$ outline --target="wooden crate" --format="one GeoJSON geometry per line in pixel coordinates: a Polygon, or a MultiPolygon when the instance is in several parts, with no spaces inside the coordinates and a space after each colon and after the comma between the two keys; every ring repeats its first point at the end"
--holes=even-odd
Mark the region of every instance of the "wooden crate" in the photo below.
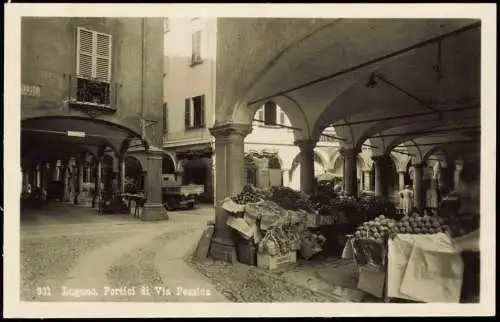
{"type": "Polygon", "coordinates": [[[256,266],[257,264],[257,245],[253,244],[253,240],[249,240],[239,239],[236,243],[236,250],[237,260],[242,263],[248,265],[252,266],[256,266]]]}
{"type": "Polygon", "coordinates": [[[296,251],[291,251],[284,255],[272,256],[268,254],[257,254],[257,266],[261,268],[265,268],[271,270],[275,270],[284,266],[291,264],[296,263],[297,259],[296,255],[296,251]]]}

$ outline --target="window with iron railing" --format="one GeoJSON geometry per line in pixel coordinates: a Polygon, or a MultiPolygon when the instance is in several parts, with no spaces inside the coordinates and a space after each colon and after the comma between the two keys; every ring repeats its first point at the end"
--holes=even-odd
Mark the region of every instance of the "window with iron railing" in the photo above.
{"type": "Polygon", "coordinates": [[[70,80],[71,92],[71,102],[76,104],[91,105],[110,108],[115,106],[116,91],[117,87],[111,82],[112,74],[112,39],[111,35],[79,27],[77,29],[76,68],[76,75],[73,75],[70,80]]]}

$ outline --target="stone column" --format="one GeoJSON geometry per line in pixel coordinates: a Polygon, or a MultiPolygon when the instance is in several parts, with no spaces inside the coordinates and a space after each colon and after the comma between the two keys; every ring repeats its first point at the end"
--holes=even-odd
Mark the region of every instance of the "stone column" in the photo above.
{"type": "Polygon", "coordinates": [[[101,189],[102,173],[102,154],[98,154],[97,158],[96,159],[96,163],[94,179],[94,195],[92,201],[92,206],[93,208],[97,206],[98,208],[98,202],[101,198],[101,193],[102,193],[101,189]]]}
{"type": "Polygon", "coordinates": [[[162,163],[164,150],[151,147],[147,153],[145,160],[146,166],[146,171],[144,187],[146,198],[146,202],[144,206],[144,211],[142,219],[147,221],[156,220],[164,220],[169,218],[162,202],[162,163]]]}
{"type": "Polygon", "coordinates": [[[314,158],[314,150],[316,143],[314,140],[308,139],[310,140],[304,140],[296,141],[295,145],[299,146],[301,158],[300,169],[300,182],[301,190],[305,193],[310,195],[314,194],[315,188],[314,158]]]}
{"type": "Polygon", "coordinates": [[[229,214],[220,206],[220,202],[226,198],[241,192],[245,182],[244,171],[244,138],[251,132],[252,128],[250,124],[223,124],[215,126],[209,130],[215,139],[215,153],[216,157],[215,162],[216,175],[215,182],[215,197],[216,201],[215,216],[215,230],[210,249],[210,254],[214,259],[232,262],[236,260],[235,255],[235,246],[232,237],[232,229],[226,223],[229,214]]]}
{"type": "Polygon", "coordinates": [[[422,170],[423,165],[421,164],[415,164],[414,166],[413,164],[414,174],[413,183],[414,201],[414,207],[420,210],[423,210],[424,202],[423,179],[423,168],[422,170]]]}
{"type": "Polygon", "coordinates": [[[364,184],[363,189],[367,191],[371,191],[372,190],[371,183],[371,174],[372,176],[371,170],[364,170],[363,172],[364,180],[364,184]]]}
{"type": "Polygon", "coordinates": [[[74,198],[73,202],[76,206],[77,205],[79,201],[78,199],[81,192],[82,187],[83,173],[83,165],[84,161],[80,158],[76,158],[76,171],[75,185],[74,198]]]}
{"type": "Polygon", "coordinates": [[[384,155],[380,156],[375,156],[371,158],[374,162],[373,167],[374,167],[375,175],[375,195],[378,196],[386,197],[386,190],[384,176],[384,169],[386,157],[387,156],[384,155]]]}
{"type": "Polygon", "coordinates": [[[457,189],[460,183],[460,175],[463,168],[463,160],[456,160],[455,163],[455,168],[453,174],[453,185],[454,189],[457,189]]]}
{"type": "Polygon", "coordinates": [[[118,178],[119,182],[119,191],[121,194],[125,192],[125,178],[126,174],[125,167],[125,155],[121,155],[119,158],[119,174],[118,178]]]}
{"type": "Polygon", "coordinates": [[[40,165],[36,165],[36,178],[35,183],[36,183],[35,187],[38,188],[40,187],[41,182],[41,178],[40,165]]]}
{"type": "Polygon", "coordinates": [[[358,150],[350,148],[352,149],[343,149],[339,151],[343,158],[344,162],[344,190],[347,195],[353,196],[357,195],[357,187],[358,189],[357,180],[357,159],[358,150]]]}
{"type": "Polygon", "coordinates": [[[260,188],[268,188],[270,185],[270,180],[269,167],[268,169],[269,164],[269,160],[266,158],[261,158],[263,159],[258,159],[256,160],[257,168],[257,186],[260,188]]]}
{"type": "Polygon", "coordinates": [[[400,191],[404,189],[405,185],[405,171],[398,171],[399,187],[399,189],[400,191]]]}

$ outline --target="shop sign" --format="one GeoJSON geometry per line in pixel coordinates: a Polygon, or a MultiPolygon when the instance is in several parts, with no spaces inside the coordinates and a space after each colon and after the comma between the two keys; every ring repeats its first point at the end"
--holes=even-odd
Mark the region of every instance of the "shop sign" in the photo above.
{"type": "Polygon", "coordinates": [[[40,86],[38,85],[32,85],[22,84],[21,89],[21,95],[25,96],[36,97],[40,97],[40,86]]]}

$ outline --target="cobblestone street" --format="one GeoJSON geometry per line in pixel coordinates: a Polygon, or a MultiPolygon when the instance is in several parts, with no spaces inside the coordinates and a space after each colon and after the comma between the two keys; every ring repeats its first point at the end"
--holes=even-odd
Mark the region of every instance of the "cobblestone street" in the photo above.
{"type": "Polygon", "coordinates": [[[213,218],[213,207],[202,205],[190,211],[169,211],[170,221],[143,222],[126,215],[98,215],[91,208],[66,204],[52,203],[39,210],[24,209],[21,222],[21,301],[76,301],[193,302],[331,302],[360,301],[360,294],[354,290],[349,280],[352,276],[352,267],[348,264],[343,266],[330,260],[314,262],[301,262],[290,270],[272,272],[238,263],[231,264],[209,259],[203,262],[195,262],[190,257],[208,220],[213,218]],[[332,283],[340,285],[333,288],[332,283]]]}
{"type": "Polygon", "coordinates": [[[226,301],[204,278],[185,263],[184,258],[196,244],[207,220],[213,217],[212,208],[203,205],[194,210],[169,212],[170,221],[143,222],[126,215],[108,215],[98,216],[93,209],[63,204],[50,204],[39,210],[23,210],[21,224],[21,300],[52,301],[135,301],[140,302],[163,301],[226,301]],[[97,292],[90,294],[93,288],[97,292]]]}

